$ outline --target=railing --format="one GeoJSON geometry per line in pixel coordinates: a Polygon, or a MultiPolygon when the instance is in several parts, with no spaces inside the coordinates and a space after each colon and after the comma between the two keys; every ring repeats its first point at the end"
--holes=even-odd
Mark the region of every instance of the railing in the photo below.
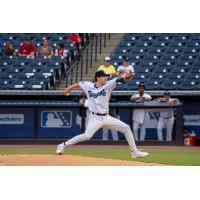
{"type": "Polygon", "coordinates": [[[67,70],[66,75],[66,86],[70,85],[83,79],[83,73],[88,74],[90,68],[92,67],[94,61],[95,62],[96,62],[98,58],[98,54],[101,54],[102,52],[102,47],[106,47],[108,42],[111,38],[111,34],[109,33],[100,33],[98,34],[94,34],[94,35],[89,43],[81,53],[80,57],[77,61],[73,63],[71,67],[67,70]]]}

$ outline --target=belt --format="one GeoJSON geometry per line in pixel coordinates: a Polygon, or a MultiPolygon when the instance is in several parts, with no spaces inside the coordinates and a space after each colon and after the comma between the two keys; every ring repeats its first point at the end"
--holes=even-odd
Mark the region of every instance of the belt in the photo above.
{"type": "Polygon", "coordinates": [[[163,119],[171,119],[172,117],[165,118],[161,117],[163,119]]]}
{"type": "Polygon", "coordinates": [[[106,113],[97,113],[93,112],[91,113],[97,115],[102,116],[106,116],[108,114],[106,113]]]}

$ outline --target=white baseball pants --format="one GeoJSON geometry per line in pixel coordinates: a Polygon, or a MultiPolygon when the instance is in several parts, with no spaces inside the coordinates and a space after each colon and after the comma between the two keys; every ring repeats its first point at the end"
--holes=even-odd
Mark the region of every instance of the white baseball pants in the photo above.
{"type": "Polygon", "coordinates": [[[158,136],[158,140],[161,141],[163,140],[163,134],[162,132],[164,127],[166,127],[166,139],[167,141],[171,141],[172,139],[172,133],[174,121],[174,118],[166,119],[160,117],[158,123],[157,132],[158,136]]]}
{"type": "Polygon", "coordinates": [[[85,141],[91,139],[95,133],[95,132],[101,128],[104,128],[123,133],[129,145],[131,151],[137,150],[137,149],[130,126],[121,121],[120,120],[110,116],[110,115],[103,116],[99,116],[91,113],[89,115],[89,120],[86,128],[85,133],[78,135],[69,140],[64,143],[66,147],[67,146],[72,145],[77,143],[85,141]]]}
{"type": "Polygon", "coordinates": [[[134,121],[133,122],[133,131],[135,138],[135,139],[137,142],[139,137],[138,136],[138,130],[140,126],[140,141],[144,141],[145,140],[146,132],[145,124],[144,123],[142,124],[138,123],[140,122],[134,121]]]}

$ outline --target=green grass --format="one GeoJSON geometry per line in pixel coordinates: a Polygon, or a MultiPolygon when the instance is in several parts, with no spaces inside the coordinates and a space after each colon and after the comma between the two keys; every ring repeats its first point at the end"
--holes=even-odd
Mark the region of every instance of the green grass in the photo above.
{"type": "MultiPolygon", "coordinates": [[[[150,153],[150,156],[145,158],[139,159],[133,159],[136,161],[151,163],[156,163],[173,165],[194,166],[200,166],[200,149],[194,149],[190,148],[185,150],[182,149],[178,150],[154,150],[146,148],[144,149],[150,153]]],[[[77,155],[90,157],[105,158],[123,160],[134,160],[130,157],[130,153],[128,149],[103,149],[97,148],[99,149],[91,148],[93,149],[80,148],[76,147],[78,148],[71,149],[67,149],[65,152],[66,155],[77,155]]],[[[5,148],[7,149],[0,149],[0,154],[2,155],[15,154],[43,154],[54,155],[55,153],[55,149],[53,148],[43,149],[45,148],[31,149],[11,149],[5,148]]]]}

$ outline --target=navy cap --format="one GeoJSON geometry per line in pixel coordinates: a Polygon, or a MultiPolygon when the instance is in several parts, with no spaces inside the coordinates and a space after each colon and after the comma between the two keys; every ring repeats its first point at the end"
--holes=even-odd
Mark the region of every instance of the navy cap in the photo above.
{"type": "Polygon", "coordinates": [[[98,71],[95,73],[95,78],[105,76],[109,76],[111,75],[107,74],[102,70],[98,71]]]}
{"type": "Polygon", "coordinates": [[[124,57],[123,61],[128,62],[129,62],[129,58],[128,57],[124,57]]]}
{"type": "Polygon", "coordinates": [[[144,84],[140,84],[138,87],[138,90],[140,88],[144,88],[145,90],[145,85],[144,84]]]}

